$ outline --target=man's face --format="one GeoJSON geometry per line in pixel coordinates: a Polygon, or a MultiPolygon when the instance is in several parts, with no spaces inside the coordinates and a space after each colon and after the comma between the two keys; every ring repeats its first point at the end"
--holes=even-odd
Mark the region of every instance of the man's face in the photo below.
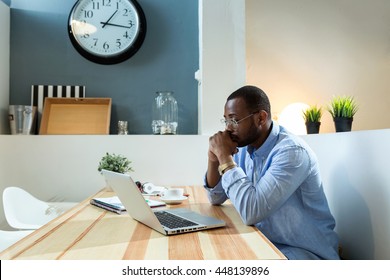
{"type": "Polygon", "coordinates": [[[238,144],[238,147],[246,146],[253,143],[258,139],[260,135],[260,131],[256,125],[255,118],[258,117],[258,112],[254,112],[248,111],[245,101],[241,98],[235,98],[226,102],[224,110],[224,117],[227,122],[226,129],[230,134],[232,140],[238,144]]]}

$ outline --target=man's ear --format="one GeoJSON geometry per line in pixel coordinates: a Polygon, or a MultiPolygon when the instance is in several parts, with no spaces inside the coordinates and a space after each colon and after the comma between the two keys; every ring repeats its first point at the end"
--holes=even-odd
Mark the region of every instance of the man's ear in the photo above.
{"type": "Polygon", "coordinates": [[[259,115],[259,122],[261,126],[262,124],[262,126],[266,124],[268,120],[268,113],[266,111],[262,110],[260,110],[259,115]]]}

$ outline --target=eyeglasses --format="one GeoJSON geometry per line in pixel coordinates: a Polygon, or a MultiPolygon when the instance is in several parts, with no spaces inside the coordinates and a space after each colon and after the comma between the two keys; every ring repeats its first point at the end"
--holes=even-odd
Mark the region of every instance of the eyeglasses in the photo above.
{"type": "Polygon", "coordinates": [[[253,113],[239,120],[233,119],[235,118],[231,119],[221,119],[221,123],[225,125],[225,127],[232,126],[230,127],[237,128],[239,123],[248,118],[254,115],[256,113],[253,113]]]}

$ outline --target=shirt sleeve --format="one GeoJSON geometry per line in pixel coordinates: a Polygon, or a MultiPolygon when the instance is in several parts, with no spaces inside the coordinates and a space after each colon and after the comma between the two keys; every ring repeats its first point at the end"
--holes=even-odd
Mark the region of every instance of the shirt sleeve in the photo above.
{"type": "Polygon", "coordinates": [[[216,205],[220,205],[224,203],[228,198],[226,194],[224,188],[223,190],[221,179],[218,183],[214,188],[210,188],[208,185],[207,180],[207,173],[204,177],[204,188],[206,189],[208,198],[211,204],[216,205]]]}
{"type": "MultiPolygon", "coordinates": [[[[239,213],[243,221],[247,225],[252,225],[259,222],[278,209],[297,189],[307,177],[310,171],[310,158],[306,150],[298,146],[286,147],[282,150],[276,151],[274,155],[269,157],[266,169],[259,181],[254,185],[241,168],[235,168],[230,170],[224,174],[220,183],[226,195],[231,201],[239,213]]],[[[261,172],[257,170],[254,172],[261,172]]]]}

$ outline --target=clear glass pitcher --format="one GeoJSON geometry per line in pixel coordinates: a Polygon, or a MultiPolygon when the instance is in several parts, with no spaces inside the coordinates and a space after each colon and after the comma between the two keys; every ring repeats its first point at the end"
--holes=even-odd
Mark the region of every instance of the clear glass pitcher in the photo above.
{"type": "Polygon", "coordinates": [[[177,134],[178,122],[178,107],[176,99],[173,96],[173,92],[169,91],[158,91],[154,100],[153,107],[153,112],[152,110],[153,115],[152,126],[153,134],[160,134],[164,135],[171,134],[177,134]]]}

